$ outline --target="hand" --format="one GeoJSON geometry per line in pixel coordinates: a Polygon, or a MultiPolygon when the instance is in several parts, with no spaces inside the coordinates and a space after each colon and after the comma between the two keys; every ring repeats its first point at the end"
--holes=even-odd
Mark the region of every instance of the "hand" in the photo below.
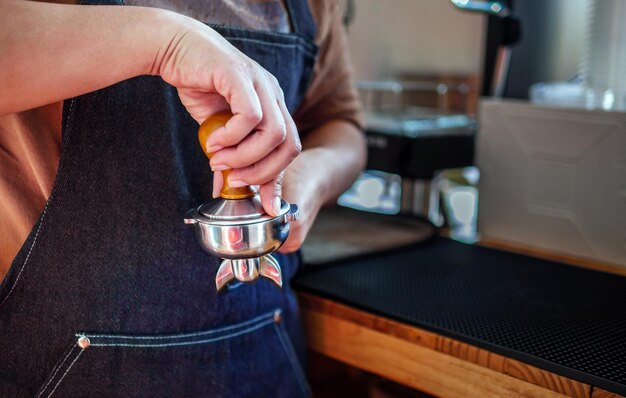
{"type": "Polygon", "coordinates": [[[221,131],[217,131],[207,143],[213,151],[220,149],[211,162],[214,169],[233,168],[232,185],[260,185],[263,204],[268,213],[275,214],[272,203],[280,191],[279,175],[300,151],[301,146],[295,126],[286,108],[282,92],[275,78],[229,43],[214,30],[199,22],[179,14],[152,7],[89,7],[6,0],[0,2],[0,79],[3,94],[0,98],[0,115],[19,112],[97,90],[133,77],[147,74],[158,75],[177,88],[182,101],[194,119],[201,123],[208,115],[228,109],[235,115],[221,131]]]}
{"type": "MultiPolygon", "coordinates": [[[[229,109],[233,116],[224,127],[217,130],[207,139],[206,150],[214,153],[210,163],[213,171],[232,169],[229,180],[231,186],[259,185],[262,203],[267,213],[277,215],[280,208],[276,206],[281,193],[282,172],[302,150],[296,126],[285,105],[283,93],[277,80],[268,72],[229,43],[215,31],[201,23],[185,17],[174,16],[182,21],[153,72],[177,88],[181,100],[193,118],[201,124],[209,115],[229,109]]],[[[213,193],[219,192],[222,184],[221,173],[215,173],[213,193]]]]}
{"type": "Polygon", "coordinates": [[[366,148],[364,136],[353,124],[340,120],[336,120],[323,125],[308,133],[304,140],[305,150],[286,168],[283,186],[283,197],[287,201],[298,205],[300,214],[298,221],[291,224],[289,237],[279,251],[285,253],[296,251],[301,247],[321,207],[326,204],[335,203],[339,195],[348,188],[357,175],[365,166],[365,154],[366,148]]]}
{"type": "Polygon", "coordinates": [[[320,190],[321,189],[315,176],[320,174],[315,172],[314,156],[308,156],[309,152],[305,151],[286,169],[283,185],[283,198],[290,203],[298,204],[299,212],[299,216],[297,221],[291,223],[290,230],[288,238],[278,251],[284,253],[296,252],[302,245],[309,231],[312,226],[319,211],[324,203],[324,196],[320,190]]]}

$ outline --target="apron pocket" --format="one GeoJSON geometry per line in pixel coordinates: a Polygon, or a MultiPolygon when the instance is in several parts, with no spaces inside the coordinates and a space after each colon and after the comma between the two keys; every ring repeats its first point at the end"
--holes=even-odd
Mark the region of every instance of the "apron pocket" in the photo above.
{"type": "Polygon", "coordinates": [[[163,335],[134,335],[91,333],[76,334],[76,339],[61,358],[38,393],[37,397],[146,397],[306,397],[311,394],[304,373],[282,321],[282,314],[279,309],[237,324],[198,332],[163,335]]]}

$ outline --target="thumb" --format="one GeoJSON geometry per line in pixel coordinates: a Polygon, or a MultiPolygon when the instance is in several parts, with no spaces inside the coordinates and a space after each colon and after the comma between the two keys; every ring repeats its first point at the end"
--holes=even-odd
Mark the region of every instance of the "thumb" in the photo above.
{"type": "Polygon", "coordinates": [[[275,217],[279,215],[281,207],[282,189],[282,185],[284,176],[284,172],[282,172],[271,181],[267,183],[260,186],[260,195],[261,201],[265,211],[270,215],[275,217]]]}

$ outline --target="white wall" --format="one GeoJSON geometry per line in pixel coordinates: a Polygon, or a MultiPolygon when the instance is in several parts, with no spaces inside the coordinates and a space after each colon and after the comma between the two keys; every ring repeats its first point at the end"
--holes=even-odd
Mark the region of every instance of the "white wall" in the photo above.
{"type": "Polygon", "coordinates": [[[580,71],[580,64],[586,43],[589,20],[591,9],[591,5],[589,0],[550,0],[551,10],[552,15],[559,15],[555,19],[555,23],[551,25],[547,39],[551,41],[550,48],[554,50],[554,54],[550,57],[550,63],[552,66],[552,74],[554,79],[567,80],[580,71]]]}
{"type": "Polygon", "coordinates": [[[350,46],[357,79],[376,79],[392,77],[397,72],[477,74],[481,72],[483,40],[485,18],[477,14],[462,12],[454,7],[448,0],[355,0],[356,12],[355,18],[349,29],[350,46]]]}

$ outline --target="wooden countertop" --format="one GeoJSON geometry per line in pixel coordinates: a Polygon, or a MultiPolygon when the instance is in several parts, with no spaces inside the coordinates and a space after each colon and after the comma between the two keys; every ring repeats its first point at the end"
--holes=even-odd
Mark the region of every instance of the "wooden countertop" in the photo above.
{"type": "Polygon", "coordinates": [[[382,317],[342,304],[310,294],[300,293],[299,298],[307,335],[309,348],[317,352],[355,367],[436,396],[453,397],[560,397],[565,396],[602,398],[619,397],[619,395],[552,373],[510,358],[431,332],[382,317]]]}

